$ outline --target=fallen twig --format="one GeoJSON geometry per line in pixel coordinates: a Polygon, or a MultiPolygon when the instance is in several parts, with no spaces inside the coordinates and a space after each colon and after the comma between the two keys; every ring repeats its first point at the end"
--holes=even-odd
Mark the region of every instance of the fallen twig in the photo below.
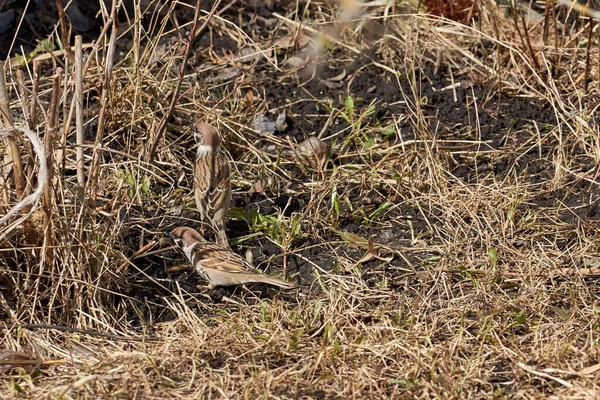
{"type": "Polygon", "coordinates": [[[147,342],[157,342],[161,340],[159,337],[137,337],[118,335],[101,332],[93,330],[87,330],[59,325],[47,324],[14,324],[8,328],[10,329],[17,328],[32,330],[39,329],[52,329],[64,332],[73,333],[77,333],[117,340],[147,342]]]}
{"type": "Polygon", "coordinates": [[[558,383],[566,387],[570,388],[574,387],[572,386],[574,385],[560,378],[555,377],[550,375],[543,372],[538,371],[520,362],[518,362],[515,364],[527,372],[537,376],[547,378],[553,380],[558,383]]]}

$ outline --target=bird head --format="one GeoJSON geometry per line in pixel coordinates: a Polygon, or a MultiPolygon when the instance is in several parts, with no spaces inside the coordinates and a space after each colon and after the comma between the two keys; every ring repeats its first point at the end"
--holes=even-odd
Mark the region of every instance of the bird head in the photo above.
{"type": "Polygon", "coordinates": [[[184,250],[192,247],[195,243],[206,241],[195,229],[185,226],[180,226],[171,231],[169,235],[180,248],[184,250]]]}
{"type": "Polygon", "coordinates": [[[193,130],[194,132],[194,137],[197,144],[210,146],[213,149],[217,149],[220,145],[221,141],[218,133],[216,129],[211,125],[205,122],[197,122],[194,126],[193,130]]]}

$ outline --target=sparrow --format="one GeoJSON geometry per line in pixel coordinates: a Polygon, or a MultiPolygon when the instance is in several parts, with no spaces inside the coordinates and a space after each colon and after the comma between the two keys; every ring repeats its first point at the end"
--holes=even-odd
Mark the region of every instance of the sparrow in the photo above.
{"type": "Polygon", "coordinates": [[[218,244],[206,241],[200,233],[191,227],[181,226],[173,230],[170,235],[178,246],[182,249],[196,271],[209,282],[208,288],[212,290],[217,287],[239,285],[249,283],[263,283],[273,285],[285,289],[291,289],[297,287],[296,283],[287,282],[276,278],[261,274],[244,259],[229,248],[218,244]]]}
{"type": "Polygon", "coordinates": [[[221,142],[217,130],[206,122],[197,122],[194,126],[194,136],[198,145],[194,168],[194,196],[201,218],[201,222],[209,222],[216,233],[216,240],[219,245],[229,247],[228,241],[225,229],[225,216],[231,200],[231,184],[230,179],[231,169],[228,161],[220,146],[221,142]]]}

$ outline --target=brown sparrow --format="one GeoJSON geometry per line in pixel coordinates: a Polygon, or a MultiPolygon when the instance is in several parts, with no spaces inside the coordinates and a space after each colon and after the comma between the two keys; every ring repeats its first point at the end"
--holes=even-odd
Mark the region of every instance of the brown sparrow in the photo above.
{"type": "Polygon", "coordinates": [[[223,246],[229,246],[225,228],[225,216],[231,200],[230,165],[225,155],[220,148],[221,141],[217,131],[214,127],[204,122],[199,122],[194,125],[195,132],[194,136],[198,145],[195,161],[194,172],[194,197],[201,216],[201,222],[209,222],[216,233],[217,243],[223,246]]]}
{"type": "Polygon", "coordinates": [[[209,281],[209,290],[221,286],[229,286],[250,283],[263,283],[277,286],[286,289],[297,288],[296,284],[261,274],[239,255],[228,248],[205,240],[195,229],[185,226],[175,228],[170,234],[175,242],[184,252],[197,272],[204,278],[209,281]]]}

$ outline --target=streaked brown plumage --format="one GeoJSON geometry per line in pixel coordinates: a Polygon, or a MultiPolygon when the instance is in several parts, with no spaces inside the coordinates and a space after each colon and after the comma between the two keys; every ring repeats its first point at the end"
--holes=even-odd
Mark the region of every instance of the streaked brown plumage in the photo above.
{"type": "Polygon", "coordinates": [[[195,137],[198,144],[194,170],[194,197],[201,216],[201,222],[208,222],[215,231],[217,242],[223,246],[229,246],[225,228],[225,216],[231,200],[230,166],[228,160],[219,147],[221,142],[218,133],[214,127],[204,122],[199,122],[195,124],[195,137]]]}
{"type": "Polygon", "coordinates": [[[198,273],[209,282],[209,288],[213,289],[220,286],[226,286],[239,285],[247,283],[263,283],[277,286],[286,289],[296,288],[296,284],[261,274],[240,256],[228,248],[205,240],[202,235],[192,228],[184,226],[173,229],[171,235],[174,240],[182,249],[198,273]]]}

